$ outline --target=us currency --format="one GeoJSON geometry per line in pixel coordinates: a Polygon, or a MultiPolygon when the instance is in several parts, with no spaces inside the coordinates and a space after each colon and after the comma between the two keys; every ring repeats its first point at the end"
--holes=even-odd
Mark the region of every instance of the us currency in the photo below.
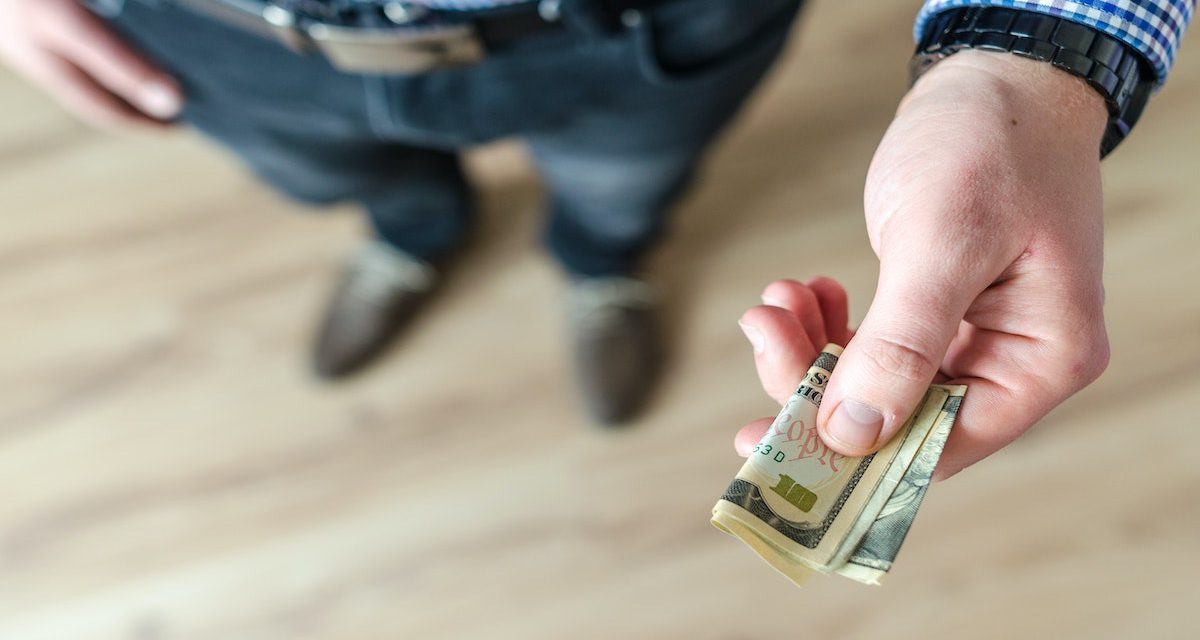
{"type": "Polygon", "coordinates": [[[746,543],[772,566],[799,586],[814,572],[835,573],[867,584],[878,584],[891,567],[923,499],[967,388],[963,386],[932,385],[917,408],[891,441],[874,454],[860,458],[845,457],[823,445],[816,428],[816,417],[826,386],[843,349],[833,344],[826,346],[726,491],[713,509],[712,524],[746,543]]]}

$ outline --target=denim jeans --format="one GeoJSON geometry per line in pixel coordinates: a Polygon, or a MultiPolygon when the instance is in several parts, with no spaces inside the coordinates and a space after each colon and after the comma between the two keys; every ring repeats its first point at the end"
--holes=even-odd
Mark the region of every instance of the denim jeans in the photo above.
{"type": "Polygon", "coordinates": [[[456,153],[467,147],[505,137],[520,137],[528,146],[549,192],[550,209],[545,241],[567,271],[578,276],[629,274],[662,233],[670,207],[688,183],[701,156],[779,54],[801,0],[677,0],[662,4],[620,29],[600,28],[591,0],[565,0],[563,18],[569,30],[529,37],[475,65],[415,75],[358,75],[336,71],[322,57],[298,55],[277,44],[161,0],[102,1],[101,10],[119,33],[174,74],[182,83],[188,99],[182,118],[235,152],[259,177],[296,199],[316,205],[351,200],[362,203],[378,236],[406,252],[435,261],[457,246],[470,225],[472,199],[456,153]]]}

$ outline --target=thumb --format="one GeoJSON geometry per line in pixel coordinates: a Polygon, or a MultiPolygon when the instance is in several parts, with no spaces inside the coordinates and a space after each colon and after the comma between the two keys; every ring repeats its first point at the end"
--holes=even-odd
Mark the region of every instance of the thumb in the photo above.
{"type": "Polygon", "coordinates": [[[907,266],[890,274],[884,264],[875,298],[860,328],[841,356],[831,377],[818,417],[818,429],[825,443],[832,449],[848,456],[866,456],[887,443],[909,416],[936,376],[941,363],[976,292],[950,279],[931,279],[929,274],[907,266]]]}

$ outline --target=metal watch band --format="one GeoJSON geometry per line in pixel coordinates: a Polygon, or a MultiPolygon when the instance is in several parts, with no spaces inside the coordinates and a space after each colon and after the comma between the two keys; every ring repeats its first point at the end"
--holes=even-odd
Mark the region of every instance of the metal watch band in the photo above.
{"type": "Polygon", "coordinates": [[[974,7],[947,10],[931,21],[917,46],[910,68],[912,82],[937,61],[964,49],[1003,51],[1049,63],[1083,79],[1104,97],[1109,108],[1110,118],[1100,149],[1101,157],[1105,156],[1125,138],[1141,115],[1155,84],[1155,77],[1151,67],[1140,54],[1125,44],[1091,27],[1037,12],[992,7],[982,8],[974,7]]]}

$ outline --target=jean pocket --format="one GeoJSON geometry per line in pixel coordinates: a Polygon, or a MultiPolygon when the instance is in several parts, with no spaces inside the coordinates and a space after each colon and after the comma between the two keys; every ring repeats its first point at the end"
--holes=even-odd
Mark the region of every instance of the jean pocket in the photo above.
{"type": "Polygon", "coordinates": [[[729,74],[742,72],[769,64],[787,37],[793,19],[803,0],[677,0],[659,6],[647,12],[639,23],[631,29],[639,68],[642,76],[654,85],[680,87],[719,82],[729,74]]]}

